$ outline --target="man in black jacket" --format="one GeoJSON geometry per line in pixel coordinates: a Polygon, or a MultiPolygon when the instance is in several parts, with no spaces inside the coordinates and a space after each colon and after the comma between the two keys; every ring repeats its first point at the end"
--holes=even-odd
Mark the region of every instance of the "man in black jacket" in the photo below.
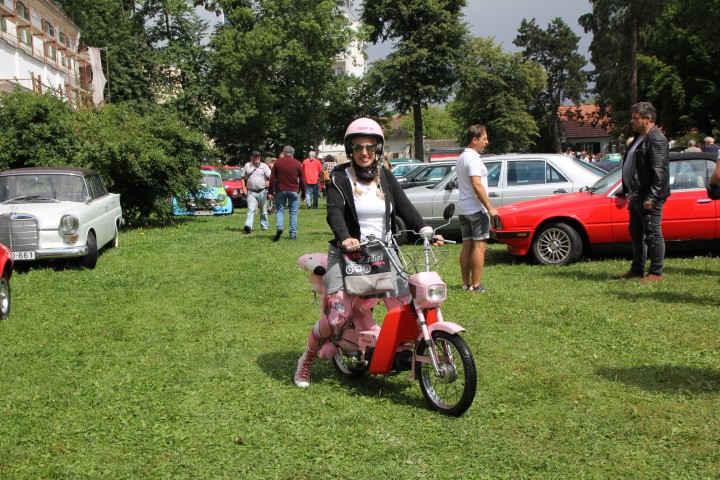
{"type": "Polygon", "coordinates": [[[622,192],[618,195],[627,197],[629,214],[629,230],[632,240],[633,259],[630,270],[613,278],[618,279],[640,278],[640,282],[653,282],[663,280],[663,268],[665,245],[661,227],[663,204],[670,195],[669,178],[669,146],[666,139],[656,126],[656,109],[648,102],[639,102],[631,108],[631,124],[636,134],[635,140],[628,150],[623,161],[622,172],[622,192]],[[643,275],[648,253],[650,257],[650,267],[647,275],[643,275]]]}

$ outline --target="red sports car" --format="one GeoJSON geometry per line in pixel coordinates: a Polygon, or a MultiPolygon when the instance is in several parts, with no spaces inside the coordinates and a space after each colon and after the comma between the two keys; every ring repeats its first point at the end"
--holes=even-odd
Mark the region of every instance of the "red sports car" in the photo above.
{"type": "MultiPolygon", "coordinates": [[[[621,185],[621,166],[600,179],[585,191],[512,204],[498,208],[498,220],[491,226],[491,238],[508,245],[509,253],[520,256],[529,256],[539,263],[547,265],[567,265],[578,260],[583,253],[616,253],[632,251],[628,229],[629,217],[626,198],[615,196],[621,185]]],[[[709,177],[715,169],[716,155],[703,153],[670,153],[670,179],[671,195],[664,205],[662,228],[667,250],[717,247],[720,236],[720,202],[708,199],[706,187],[709,177]]]]}

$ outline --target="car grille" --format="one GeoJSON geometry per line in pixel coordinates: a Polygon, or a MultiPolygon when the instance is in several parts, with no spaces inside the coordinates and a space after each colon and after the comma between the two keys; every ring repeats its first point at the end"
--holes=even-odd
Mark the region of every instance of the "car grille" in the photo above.
{"type": "Polygon", "coordinates": [[[31,216],[19,214],[6,214],[0,216],[0,243],[5,244],[12,252],[27,251],[32,251],[36,250],[38,243],[38,226],[36,218],[31,216]]]}

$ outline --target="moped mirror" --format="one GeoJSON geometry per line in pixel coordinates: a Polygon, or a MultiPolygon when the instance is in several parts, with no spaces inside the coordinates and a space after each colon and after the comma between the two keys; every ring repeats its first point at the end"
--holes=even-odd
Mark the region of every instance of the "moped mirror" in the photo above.
{"type": "Polygon", "coordinates": [[[443,212],[443,217],[447,222],[451,218],[453,217],[455,209],[455,204],[453,203],[449,203],[445,208],[443,212]]]}

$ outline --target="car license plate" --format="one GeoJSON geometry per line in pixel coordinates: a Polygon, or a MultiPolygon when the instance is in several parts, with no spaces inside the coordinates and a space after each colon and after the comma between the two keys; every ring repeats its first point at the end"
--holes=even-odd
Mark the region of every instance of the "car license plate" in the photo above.
{"type": "Polygon", "coordinates": [[[195,211],[194,214],[196,216],[206,216],[213,215],[213,211],[201,210],[199,211],[195,211]]]}
{"type": "Polygon", "coordinates": [[[33,251],[20,251],[18,252],[11,252],[11,258],[14,260],[35,260],[35,252],[33,251]]]}

